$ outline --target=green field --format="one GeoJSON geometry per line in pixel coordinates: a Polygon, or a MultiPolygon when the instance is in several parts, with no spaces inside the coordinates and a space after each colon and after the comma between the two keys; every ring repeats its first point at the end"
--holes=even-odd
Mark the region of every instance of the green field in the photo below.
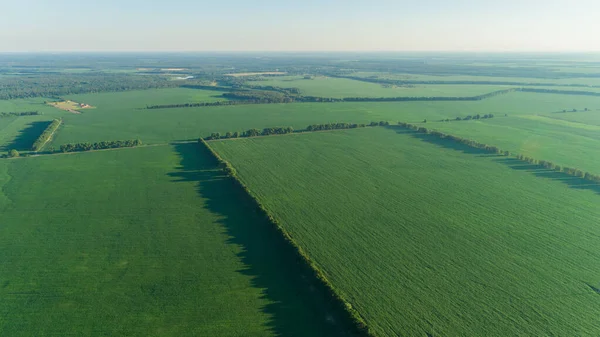
{"type": "Polygon", "coordinates": [[[455,85],[424,85],[385,87],[379,84],[362,82],[348,79],[327,77],[315,77],[311,79],[306,79],[302,76],[281,76],[255,82],[250,82],[250,84],[288,88],[298,88],[304,96],[310,96],[340,98],[351,97],[453,97],[475,96],[509,88],[506,86],[455,85]]]}
{"type": "Polygon", "coordinates": [[[293,254],[266,222],[257,216],[247,198],[216,170],[213,159],[200,152],[196,144],[176,145],[39,157],[0,161],[0,299],[0,336],[317,336],[336,336],[343,326],[295,262],[293,254]]]}
{"type": "Polygon", "coordinates": [[[587,115],[597,119],[600,112],[567,113],[558,113],[547,115],[525,115],[474,121],[464,121],[437,123],[428,123],[427,127],[487,144],[493,145],[508,151],[539,159],[550,161],[558,165],[577,168],[592,173],[600,174],[600,157],[593,155],[600,146],[600,125],[591,124],[590,121],[568,121],[570,115],[580,116],[587,115]],[[555,118],[557,116],[568,119],[566,120],[555,118]]]}
{"type": "Polygon", "coordinates": [[[476,150],[408,131],[379,127],[374,128],[210,142],[211,146],[236,168],[241,179],[317,263],[330,280],[362,315],[378,336],[417,335],[442,336],[572,336],[595,336],[600,334],[599,305],[600,271],[598,267],[600,236],[599,189],[573,177],[545,171],[515,160],[482,153],[476,150]]]}
{"type": "Polygon", "coordinates": [[[51,145],[55,147],[67,143],[139,138],[146,144],[157,143],[208,136],[212,132],[242,131],[251,128],[259,128],[281,126],[291,126],[296,129],[304,129],[307,125],[317,123],[340,122],[366,123],[379,120],[419,122],[426,118],[430,121],[469,115],[493,113],[499,116],[506,114],[528,114],[549,113],[569,108],[582,108],[600,109],[600,97],[523,93],[513,93],[475,102],[401,102],[379,103],[366,102],[356,103],[308,103],[249,105],[145,110],[135,108],[145,106],[150,98],[138,96],[135,92],[69,96],[76,101],[83,101],[97,107],[79,115],[69,114],[64,117],[65,123],[51,145]]]}

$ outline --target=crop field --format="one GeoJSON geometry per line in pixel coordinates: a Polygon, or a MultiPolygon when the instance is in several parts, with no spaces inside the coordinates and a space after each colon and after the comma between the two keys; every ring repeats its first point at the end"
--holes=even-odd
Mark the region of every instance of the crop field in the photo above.
{"type": "Polygon", "coordinates": [[[247,204],[246,199],[215,168],[213,159],[200,153],[196,144],[174,145],[0,161],[0,265],[0,336],[131,335],[148,336],[337,336],[339,327],[327,319],[335,316],[306,280],[278,236],[247,204]]]}
{"type": "Polygon", "coordinates": [[[582,108],[600,109],[600,97],[525,93],[513,93],[473,102],[399,102],[377,103],[370,102],[350,103],[306,103],[250,105],[188,108],[154,109],[150,110],[137,108],[145,106],[150,98],[133,92],[81,95],[73,95],[70,99],[88,102],[97,108],[80,115],[70,114],[64,117],[65,123],[51,145],[56,147],[65,143],[88,141],[92,142],[110,139],[123,139],[138,138],[147,144],[189,139],[207,136],[212,132],[242,131],[251,128],[259,128],[281,126],[291,126],[296,129],[302,129],[313,123],[342,122],[365,123],[382,120],[414,122],[420,122],[426,119],[430,121],[469,115],[492,113],[498,116],[517,114],[527,114],[550,113],[569,108],[582,108]]]}
{"type": "Polygon", "coordinates": [[[442,336],[593,335],[600,333],[598,295],[595,291],[600,285],[600,271],[597,266],[600,235],[598,205],[600,188],[582,184],[579,180],[536,169],[515,160],[490,155],[407,131],[378,127],[363,129],[302,134],[290,136],[210,142],[211,146],[235,167],[240,178],[308,253],[342,294],[364,317],[377,336],[418,335],[442,336]]]}
{"type": "Polygon", "coordinates": [[[311,79],[305,79],[301,76],[287,76],[283,77],[270,78],[262,81],[252,82],[259,85],[272,86],[287,88],[298,88],[303,95],[310,96],[339,98],[352,97],[456,97],[475,96],[509,88],[506,86],[455,85],[419,85],[403,86],[385,87],[380,84],[362,82],[348,79],[327,77],[315,77],[311,79]]]}
{"type": "Polygon", "coordinates": [[[600,157],[600,94],[600,55],[587,54],[319,53],[315,52],[271,53],[134,53],[0,54],[0,336],[224,336],[276,337],[498,336],[600,336],[600,157]],[[504,90],[521,88],[548,90],[535,92],[504,90]],[[422,100],[402,101],[403,97],[418,97],[422,100]]]}
{"type": "Polygon", "coordinates": [[[561,116],[565,118],[572,114],[579,116],[586,114],[592,116],[600,114],[600,112],[595,111],[591,112],[571,113],[559,113],[548,115],[517,115],[506,118],[495,118],[487,120],[432,123],[429,128],[436,129],[451,134],[475,140],[482,143],[494,145],[512,152],[521,154],[531,157],[550,161],[562,166],[575,167],[591,173],[600,173],[600,159],[595,154],[600,146],[600,125],[585,123],[554,118],[554,116],[561,116]]]}

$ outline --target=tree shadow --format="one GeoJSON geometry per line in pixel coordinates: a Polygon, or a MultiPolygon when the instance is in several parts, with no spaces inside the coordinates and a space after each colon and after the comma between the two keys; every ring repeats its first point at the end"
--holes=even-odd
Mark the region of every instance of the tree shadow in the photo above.
{"type": "Polygon", "coordinates": [[[589,181],[582,178],[572,176],[565,173],[548,169],[514,158],[508,158],[505,157],[496,159],[495,161],[506,165],[512,169],[516,170],[529,172],[537,177],[559,181],[567,185],[571,188],[585,190],[590,190],[600,194],[600,184],[589,181]]]}
{"type": "Polygon", "coordinates": [[[498,157],[499,155],[495,154],[491,154],[485,150],[481,149],[474,148],[461,143],[456,142],[448,139],[442,139],[437,136],[420,132],[400,126],[389,125],[385,127],[395,131],[396,133],[409,135],[412,137],[428,143],[433,144],[437,146],[449,149],[456,150],[468,154],[475,154],[484,157],[498,157]]]}
{"type": "Polygon", "coordinates": [[[269,328],[278,336],[353,336],[351,327],[328,296],[323,286],[316,278],[305,262],[300,259],[295,248],[285,241],[282,235],[257,210],[254,200],[230,177],[217,168],[218,163],[207,149],[195,143],[172,144],[180,157],[180,166],[176,172],[168,173],[176,181],[196,182],[198,194],[206,200],[205,207],[213,213],[220,215],[220,223],[225,229],[230,238],[228,242],[243,247],[239,257],[246,267],[238,272],[251,277],[253,287],[263,289],[265,298],[271,303],[262,309],[271,317],[269,328]]]}
{"type": "Polygon", "coordinates": [[[512,169],[522,171],[526,171],[531,173],[537,177],[559,181],[566,184],[571,188],[586,190],[590,190],[600,194],[600,184],[596,183],[577,177],[572,176],[565,173],[543,168],[537,165],[533,164],[514,158],[496,154],[491,154],[485,150],[481,149],[473,148],[467,145],[447,139],[442,139],[434,135],[421,133],[414,130],[405,128],[400,126],[388,126],[387,128],[395,130],[399,134],[405,134],[421,140],[444,148],[456,150],[468,154],[476,155],[479,157],[491,157],[496,162],[504,164],[512,169]]]}
{"type": "Polygon", "coordinates": [[[37,139],[43,132],[51,123],[51,121],[36,121],[27,124],[25,128],[21,129],[15,138],[11,143],[0,148],[1,149],[6,151],[7,150],[14,149],[20,151],[24,151],[31,150],[33,144],[37,139]]]}
{"type": "Polygon", "coordinates": [[[585,284],[589,287],[589,288],[595,292],[600,295],[600,288],[598,288],[588,283],[585,284]]]}

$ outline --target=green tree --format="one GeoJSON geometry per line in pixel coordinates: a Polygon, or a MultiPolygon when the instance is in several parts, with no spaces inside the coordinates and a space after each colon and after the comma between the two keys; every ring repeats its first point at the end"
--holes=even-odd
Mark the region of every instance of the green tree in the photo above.
{"type": "Polygon", "coordinates": [[[20,157],[18,156],[20,155],[18,151],[14,149],[10,149],[8,153],[8,157],[12,158],[16,157],[20,157]]]}

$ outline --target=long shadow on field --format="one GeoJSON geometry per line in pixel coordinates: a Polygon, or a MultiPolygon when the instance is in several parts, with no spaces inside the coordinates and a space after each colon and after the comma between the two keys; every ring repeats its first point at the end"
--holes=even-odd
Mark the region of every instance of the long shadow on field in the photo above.
{"type": "Polygon", "coordinates": [[[577,189],[590,190],[600,194],[600,184],[569,175],[565,173],[547,169],[513,158],[502,157],[502,158],[495,159],[495,161],[506,165],[514,170],[525,171],[529,172],[538,177],[559,181],[567,185],[572,188],[577,189]]]}
{"type": "Polygon", "coordinates": [[[230,243],[241,246],[243,251],[239,256],[246,267],[238,272],[252,277],[252,286],[264,290],[264,296],[271,303],[262,309],[272,318],[269,327],[277,336],[349,336],[348,329],[343,320],[338,318],[337,312],[328,300],[322,288],[296,254],[294,248],[284,241],[281,235],[256,211],[254,202],[248,194],[244,191],[230,178],[217,169],[217,162],[207,150],[195,143],[173,145],[181,158],[181,165],[178,171],[168,174],[178,181],[197,181],[198,192],[202,198],[207,200],[205,207],[212,212],[218,214],[223,218],[220,222],[231,238],[230,243]]]}
{"type": "Polygon", "coordinates": [[[575,189],[579,189],[592,190],[600,195],[600,184],[595,183],[576,177],[571,176],[564,173],[543,168],[515,158],[506,157],[501,155],[491,154],[484,150],[475,148],[449,140],[441,139],[435,135],[425,134],[398,126],[389,126],[388,128],[395,130],[398,134],[406,134],[426,142],[445,148],[460,151],[464,153],[477,155],[480,157],[492,157],[494,161],[506,165],[515,170],[526,171],[531,173],[537,177],[549,179],[562,182],[575,189]]]}
{"type": "Polygon", "coordinates": [[[389,126],[385,127],[395,131],[399,134],[405,134],[421,140],[425,142],[433,144],[444,148],[456,150],[468,154],[475,154],[484,157],[496,157],[499,155],[491,154],[483,149],[479,149],[467,146],[467,145],[455,142],[450,140],[442,139],[434,135],[421,133],[414,130],[409,129],[399,126],[389,126]]]}
{"type": "Polygon", "coordinates": [[[5,146],[2,150],[6,150],[13,149],[20,151],[32,150],[31,149],[35,141],[41,134],[51,123],[51,121],[38,121],[34,122],[28,123],[24,129],[20,130],[18,134],[14,140],[9,144],[5,146]]]}

